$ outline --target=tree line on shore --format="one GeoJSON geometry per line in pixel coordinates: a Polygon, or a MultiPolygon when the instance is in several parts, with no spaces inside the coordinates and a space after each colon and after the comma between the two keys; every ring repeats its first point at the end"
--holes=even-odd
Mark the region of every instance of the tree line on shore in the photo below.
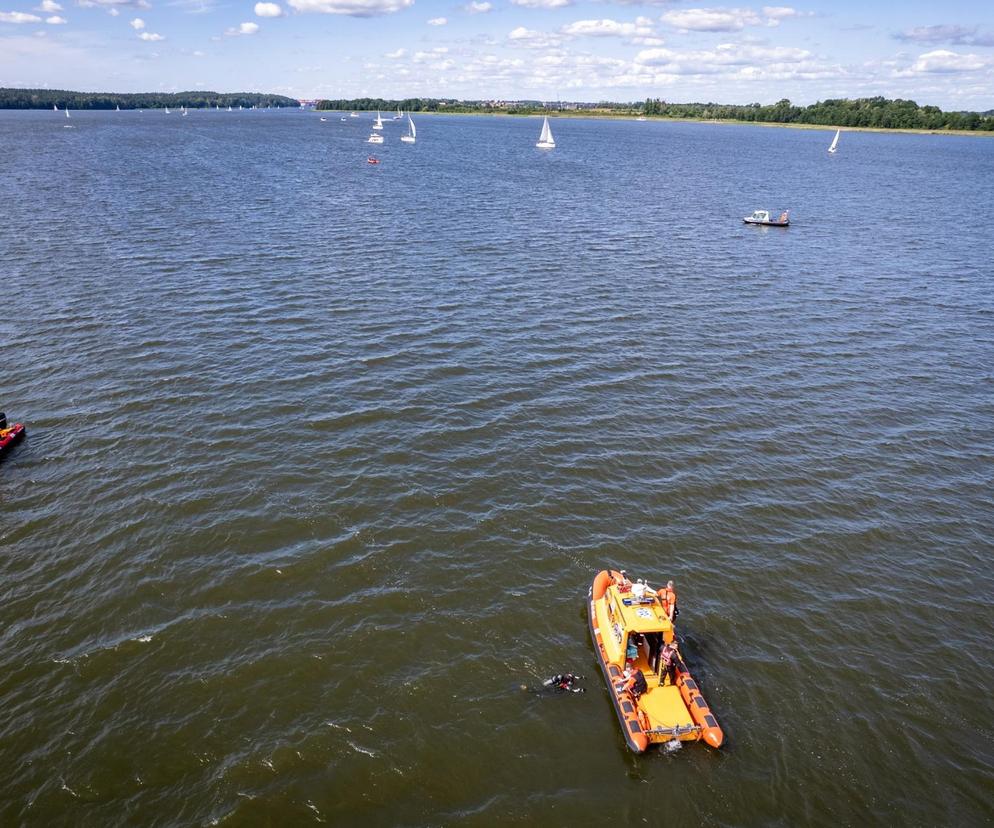
{"type": "Polygon", "coordinates": [[[640,115],[680,119],[723,120],[850,127],[905,129],[994,131],[994,114],[972,112],[945,112],[934,106],[921,106],[910,100],[875,97],[858,99],[828,99],[805,107],[797,106],[785,99],[773,104],[730,105],[710,103],[672,103],[650,98],[643,103],[544,103],[537,101],[461,101],[453,99],[410,98],[404,99],[364,98],[318,101],[317,108],[322,110],[383,111],[478,113],[534,114],[560,110],[587,112],[591,114],[627,116],[640,115]]]}
{"type": "Polygon", "coordinates": [[[975,112],[944,112],[936,106],[919,106],[915,101],[899,99],[892,100],[881,97],[854,99],[829,99],[804,107],[793,105],[787,98],[766,106],[755,103],[747,105],[693,104],[674,104],[656,99],[647,99],[644,105],[644,114],[675,118],[692,118],[798,124],[895,129],[909,129],[994,131],[994,118],[975,112]]]}
{"type": "Polygon", "coordinates": [[[209,91],[194,91],[171,93],[91,93],[60,90],[0,88],[0,108],[11,109],[50,109],[54,106],[76,110],[139,109],[151,109],[169,107],[206,108],[223,107],[299,107],[298,101],[287,96],[255,93],[220,93],[209,91]]]}

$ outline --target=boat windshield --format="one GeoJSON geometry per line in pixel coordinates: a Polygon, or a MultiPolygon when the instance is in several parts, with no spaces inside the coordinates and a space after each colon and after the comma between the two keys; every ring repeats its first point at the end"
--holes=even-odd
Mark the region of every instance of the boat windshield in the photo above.
{"type": "Polygon", "coordinates": [[[769,215],[768,211],[758,210],[753,212],[752,218],[755,220],[765,221],[769,220],[769,215]]]}

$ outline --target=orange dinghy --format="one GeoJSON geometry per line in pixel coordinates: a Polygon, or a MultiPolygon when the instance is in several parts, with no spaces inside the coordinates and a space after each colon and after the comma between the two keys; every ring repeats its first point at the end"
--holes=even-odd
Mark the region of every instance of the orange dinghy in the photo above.
{"type": "Polygon", "coordinates": [[[588,611],[592,641],[627,743],[632,750],[641,753],[654,743],[703,740],[713,747],[720,747],[724,739],[721,729],[680,656],[669,609],[660,595],[642,582],[633,584],[620,572],[604,570],[598,573],[589,592],[588,611]]]}

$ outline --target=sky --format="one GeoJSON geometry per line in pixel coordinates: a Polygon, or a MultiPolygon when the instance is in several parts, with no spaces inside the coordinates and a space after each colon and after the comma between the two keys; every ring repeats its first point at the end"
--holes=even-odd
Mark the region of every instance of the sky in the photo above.
{"type": "Polygon", "coordinates": [[[829,97],[902,97],[948,109],[994,110],[994,0],[930,2],[807,1],[781,5],[706,5],[697,0],[189,0],[0,0],[0,86],[124,92],[204,90],[277,92],[294,98],[431,97],[516,100],[633,101],[652,97],[675,102],[772,103],[785,97],[802,106],[829,97]]]}

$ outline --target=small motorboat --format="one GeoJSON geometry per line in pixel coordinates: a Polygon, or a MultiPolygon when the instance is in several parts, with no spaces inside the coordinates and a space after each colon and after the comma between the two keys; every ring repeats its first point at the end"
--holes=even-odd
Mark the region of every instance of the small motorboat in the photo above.
{"type": "Polygon", "coordinates": [[[743,222],[747,224],[766,226],[786,227],[789,226],[789,210],[784,210],[777,219],[771,218],[770,212],[765,210],[757,210],[750,216],[744,217],[743,222]]]}
{"type": "Polygon", "coordinates": [[[24,425],[20,423],[16,423],[9,427],[5,414],[0,411],[0,457],[4,456],[8,449],[25,437],[26,431],[24,425]]]}
{"type": "Polygon", "coordinates": [[[368,156],[370,157],[367,157],[367,163],[372,165],[376,165],[380,164],[380,161],[376,158],[372,156],[368,156]]]}
{"type": "Polygon", "coordinates": [[[622,572],[603,570],[597,574],[588,594],[588,610],[591,638],[628,746],[637,753],[643,753],[651,744],[702,740],[716,749],[723,744],[724,735],[680,655],[672,618],[676,595],[666,590],[656,591],[640,580],[633,585],[622,572]]]}
{"type": "Polygon", "coordinates": [[[321,122],[325,122],[328,120],[324,117],[320,117],[319,121],[320,120],[321,122]]]}
{"type": "Polygon", "coordinates": [[[384,144],[384,136],[374,133],[372,133],[367,140],[368,143],[380,144],[384,144]]]}

